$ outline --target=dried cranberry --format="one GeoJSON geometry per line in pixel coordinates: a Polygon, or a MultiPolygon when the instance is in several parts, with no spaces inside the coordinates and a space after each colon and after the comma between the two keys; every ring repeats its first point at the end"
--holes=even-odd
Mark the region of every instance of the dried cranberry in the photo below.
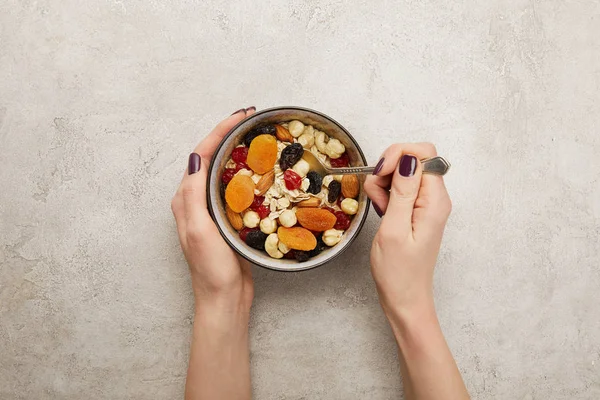
{"type": "Polygon", "coordinates": [[[237,172],[241,170],[241,169],[245,169],[250,170],[250,167],[244,162],[236,162],[235,172],[237,172]]]}
{"type": "Polygon", "coordinates": [[[239,233],[240,238],[245,242],[246,242],[247,237],[248,233],[253,231],[257,231],[260,229],[256,228],[252,228],[244,227],[239,233]]]}
{"type": "Polygon", "coordinates": [[[230,168],[226,168],[223,173],[221,178],[222,182],[226,185],[230,182],[235,175],[236,171],[235,169],[230,168]]]}
{"type": "Polygon", "coordinates": [[[235,163],[245,163],[247,158],[248,152],[248,147],[238,147],[233,150],[231,157],[235,163]]]}
{"type": "Polygon", "coordinates": [[[349,157],[348,155],[345,151],[339,158],[335,159],[330,159],[331,166],[334,168],[339,168],[348,167],[349,165],[349,157]]]}
{"type": "Polygon", "coordinates": [[[286,170],[284,174],[284,179],[286,187],[289,190],[294,190],[300,188],[302,183],[302,179],[297,173],[292,170],[286,170]]]}
{"type": "Polygon", "coordinates": [[[255,196],[253,201],[249,208],[255,211],[262,205],[265,199],[265,197],[263,196],[255,196]]]}
{"type": "Polygon", "coordinates": [[[261,219],[263,219],[269,216],[270,212],[270,208],[269,207],[265,205],[262,205],[253,211],[256,211],[261,219]]]}
{"type": "Polygon", "coordinates": [[[334,224],[334,229],[341,230],[346,230],[349,228],[351,221],[348,215],[341,211],[338,211],[334,213],[337,219],[335,226],[334,224]]]}

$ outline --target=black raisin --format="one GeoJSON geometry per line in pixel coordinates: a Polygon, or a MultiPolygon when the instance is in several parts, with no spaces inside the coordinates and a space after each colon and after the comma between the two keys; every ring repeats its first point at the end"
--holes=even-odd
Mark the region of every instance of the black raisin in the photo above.
{"type": "Polygon", "coordinates": [[[244,140],[244,144],[248,147],[249,147],[253,139],[260,135],[267,134],[271,135],[275,135],[276,131],[276,127],[273,125],[265,125],[254,128],[245,135],[244,140]]]}
{"type": "Polygon", "coordinates": [[[246,237],[246,242],[249,246],[258,250],[264,250],[265,241],[266,241],[268,235],[259,230],[255,230],[257,231],[249,231],[246,237]]]}
{"type": "Polygon", "coordinates": [[[333,180],[329,185],[328,202],[330,203],[334,203],[338,200],[341,190],[341,183],[335,180],[333,180]]]}
{"type": "Polygon", "coordinates": [[[308,261],[310,257],[311,257],[309,252],[305,251],[295,250],[294,253],[294,255],[297,261],[300,262],[304,262],[308,261]]]}
{"type": "Polygon", "coordinates": [[[310,183],[309,187],[307,190],[307,192],[317,195],[321,190],[322,182],[323,178],[316,172],[315,171],[311,171],[307,173],[307,178],[309,179],[310,183]]]}
{"type": "Polygon", "coordinates": [[[283,172],[284,171],[290,168],[298,162],[301,158],[303,154],[304,150],[301,144],[295,143],[284,148],[281,153],[280,160],[280,166],[283,172]]]}
{"type": "Polygon", "coordinates": [[[309,257],[314,257],[318,255],[324,250],[328,247],[323,241],[322,239],[322,235],[320,235],[316,238],[317,240],[317,244],[315,248],[309,252],[309,257]]]}

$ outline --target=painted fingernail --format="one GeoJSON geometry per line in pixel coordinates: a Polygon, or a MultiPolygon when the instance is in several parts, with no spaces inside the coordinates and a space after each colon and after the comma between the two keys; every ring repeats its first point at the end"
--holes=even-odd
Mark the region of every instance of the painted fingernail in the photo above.
{"type": "Polygon", "coordinates": [[[196,173],[200,170],[201,164],[201,160],[200,156],[196,153],[191,153],[189,157],[188,170],[188,175],[191,175],[196,173]]]}
{"type": "Polygon", "coordinates": [[[378,162],[375,167],[374,172],[373,170],[373,175],[377,175],[381,170],[383,166],[385,159],[383,156],[378,162]]]}
{"type": "Polygon", "coordinates": [[[384,215],[381,209],[374,203],[372,203],[374,209],[377,214],[380,218],[384,215]]]}
{"type": "Polygon", "coordinates": [[[242,108],[232,113],[231,116],[232,116],[239,113],[243,111],[245,112],[247,110],[244,108],[242,108]]]}
{"type": "Polygon", "coordinates": [[[401,176],[407,177],[411,177],[414,175],[417,165],[417,160],[415,156],[409,155],[402,155],[399,165],[399,172],[401,176]]]}
{"type": "Polygon", "coordinates": [[[247,113],[251,111],[253,112],[256,111],[256,107],[254,106],[252,106],[245,109],[246,114],[247,113]]]}

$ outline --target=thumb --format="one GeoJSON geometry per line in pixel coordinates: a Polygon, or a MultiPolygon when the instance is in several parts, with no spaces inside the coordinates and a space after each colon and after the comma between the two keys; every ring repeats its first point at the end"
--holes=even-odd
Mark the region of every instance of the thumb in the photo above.
{"type": "Polygon", "coordinates": [[[414,206],[418,195],[422,172],[420,164],[416,156],[405,154],[400,159],[398,167],[394,173],[390,193],[390,198],[387,210],[382,222],[382,224],[392,223],[394,229],[402,238],[412,234],[412,221],[414,206]]]}

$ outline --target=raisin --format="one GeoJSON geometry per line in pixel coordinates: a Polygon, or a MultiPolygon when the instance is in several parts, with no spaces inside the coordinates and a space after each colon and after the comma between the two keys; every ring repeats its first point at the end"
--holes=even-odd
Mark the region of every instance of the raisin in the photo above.
{"type": "Polygon", "coordinates": [[[302,183],[302,179],[297,173],[292,170],[286,170],[284,174],[283,178],[285,182],[285,185],[288,190],[294,190],[300,188],[302,183]]]}
{"type": "Polygon", "coordinates": [[[248,152],[248,147],[237,147],[232,152],[231,157],[235,163],[245,163],[247,158],[248,152]]]}
{"type": "Polygon", "coordinates": [[[255,231],[259,231],[259,229],[257,228],[252,228],[244,227],[239,233],[240,238],[245,242],[246,242],[247,236],[249,232],[255,231]]]}
{"type": "Polygon", "coordinates": [[[335,180],[333,180],[329,185],[328,202],[331,203],[335,203],[339,197],[341,192],[341,183],[335,180]]]}
{"type": "Polygon", "coordinates": [[[322,183],[323,177],[322,179],[321,175],[314,171],[310,171],[309,173],[308,171],[307,178],[309,179],[310,183],[309,187],[307,190],[307,192],[317,195],[321,190],[322,183]]]}
{"type": "Polygon", "coordinates": [[[346,230],[349,228],[351,221],[350,217],[347,215],[342,211],[338,211],[334,213],[337,219],[337,220],[334,226],[334,229],[339,230],[346,230]]]}
{"type": "Polygon", "coordinates": [[[249,147],[252,141],[256,137],[264,134],[275,135],[276,131],[276,127],[273,125],[265,125],[253,129],[245,135],[244,140],[244,144],[248,147],[249,147]]]}
{"type": "Polygon", "coordinates": [[[295,259],[295,252],[294,250],[291,250],[284,254],[283,258],[288,259],[295,259]]]}
{"type": "Polygon", "coordinates": [[[279,162],[282,170],[284,171],[290,168],[296,164],[301,158],[303,154],[304,150],[300,143],[294,143],[284,148],[281,153],[279,162]]]}
{"type": "Polygon", "coordinates": [[[258,250],[264,250],[265,241],[266,241],[268,235],[259,230],[253,230],[249,232],[248,232],[246,236],[246,242],[249,246],[258,250]]]}
{"type": "Polygon", "coordinates": [[[226,185],[231,181],[237,171],[235,169],[231,168],[226,168],[223,173],[221,178],[222,182],[226,185]]]}
{"type": "Polygon", "coordinates": [[[314,257],[318,255],[324,250],[328,247],[323,241],[322,239],[322,235],[316,236],[317,244],[315,248],[309,252],[310,257],[314,257]]]}
{"type": "Polygon", "coordinates": [[[349,165],[349,157],[348,155],[345,151],[339,158],[335,159],[330,159],[330,163],[333,169],[334,168],[339,168],[348,167],[349,165]]]}
{"type": "Polygon", "coordinates": [[[306,251],[296,250],[294,252],[295,259],[299,262],[305,262],[309,260],[310,258],[310,252],[306,251]]]}

